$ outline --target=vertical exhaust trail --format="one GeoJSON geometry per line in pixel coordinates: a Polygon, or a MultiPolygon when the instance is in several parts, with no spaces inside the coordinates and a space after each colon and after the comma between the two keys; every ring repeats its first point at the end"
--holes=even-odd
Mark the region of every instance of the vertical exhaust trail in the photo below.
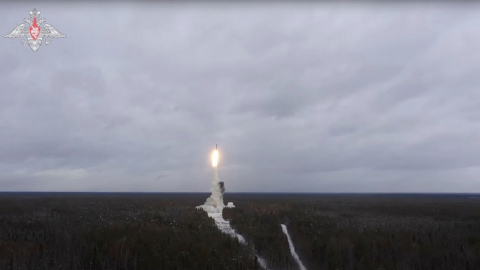
{"type": "MultiPolygon", "coordinates": [[[[220,182],[218,174],[218,164],[219,154],[217,149],[215,149],[212,154],[212,158],[213,178],[211,184],[211,190],[212,194],[207,199],[204,205],[199,206],[196,208],[203,208],[206,212],[211,213],[221,213],[225,205],[223,201],[223,196],[225,189],[224,182],[220,182]]],[[[229,208],[233,206],[233,204],[229,204],[229,208]]]]}
{"type": "Polygon", "coordinates": [[[290,250],[292,255],[299,266],[300,268],[300,270],[306,270],[305,266],[304,266],[295,250],[294,246],[288,233],[287,227],[283,224],[281,224],[281,225],[283,232],[287,237],[287,238],[289,245],[290,250]]]}
{"type": "MultiPolygon", "coordinates": [[[[221,182],[218,175],[218,165],[219,155],[218,150],[216,145],[216,149],[212,152],[212,160],[213,176],[211,189],[212,193],[207,199],[204,204],[196,207],[196,209],[202,209],[207,212],[209,217],[213,218],[218,229],[224,233],[232,237],[237,239],[242,245],[247,245],[247,243],[243,236],[239,234],[231,227],[230,222],[223,219],[222,212],[224,207],[231,208],[235,208],[234,204],[230,201],[226,206],[223,201],[223,197],[225,190],[225,186],[224,182],[221,182]]],[[[264,259],[257,254],[255,255],[259,264],[263,269],[268,270],[267,265],[264,259]]]]}

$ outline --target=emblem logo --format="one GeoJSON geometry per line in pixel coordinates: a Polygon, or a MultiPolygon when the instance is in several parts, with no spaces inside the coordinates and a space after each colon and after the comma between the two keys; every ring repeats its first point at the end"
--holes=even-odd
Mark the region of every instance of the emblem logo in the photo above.
{"type": "Polygon", "coordinates": [[[40,19],[40,12],[35,9],[30,12],[30,19],[25,17],[24,22],[29,24],[23,24],[17,25],[15,29],[10,33],[3,37],[8,38],[20,38],[23,45],[28,44],[33,51],[36,52],[44,40],[46,45],[50,44],[54,38],[65,38],[65,36],[57,31],[52,25],[44,23],[46,24],[40,25],[46,21],[45,17],[40,19]]]}

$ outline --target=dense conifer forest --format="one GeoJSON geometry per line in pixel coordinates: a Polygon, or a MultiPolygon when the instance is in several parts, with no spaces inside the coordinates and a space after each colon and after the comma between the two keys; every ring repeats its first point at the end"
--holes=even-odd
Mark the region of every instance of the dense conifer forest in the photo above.
{"type": "Polygon", "coordinates": [[[216,228],[213,220],[202,211],[194,209],[195,202],[204,199],[178,196],[116,196],[100,195],[98,196],[63,196],[41,197],[30,196],[0,197],[0,269],[169,269],[173,270],[188,269],[260,269],[251,250],[228,236],[223,234],[216,228]]]}
{"type": "Polygon", "coordinates": [[[245,247],[216,228],[214,220],[194,207],[203,203],[208,194],[14,194],[2,193],[0,197],[0,269],[187,269],[223,270],[234,269],[261,269],[255,257],[255,253],[266,259],[268,266],[275,270],[299,269],[289,250],[287,240],[279,224],[286,225],[300,258],[309,270],[335,269],[480,269],[480,200],[474,196],[378,195],[345,195],[227,194],[225,200],[236,203],[235,209],[224,209],[223,216],[249,243],[245,247]]]}
{"type": "Polygon", "coordinates": [[[412,269],[416,270],[439,269],[480,269],[480,198],[472,196],[410,195],[347,195],[301,196],[297,195],[269,196],[253,196],[236,198],[237,209],[224,209],[224,219],[230,219],[233,227],[249,241],[253,242],[258,253],[266,259],[274,269],[287,269],[283,264],[288,265],[288,269],[296,269],[286,245],[279,223],[286,224],[300,258],[307,269],[412,269]]]}

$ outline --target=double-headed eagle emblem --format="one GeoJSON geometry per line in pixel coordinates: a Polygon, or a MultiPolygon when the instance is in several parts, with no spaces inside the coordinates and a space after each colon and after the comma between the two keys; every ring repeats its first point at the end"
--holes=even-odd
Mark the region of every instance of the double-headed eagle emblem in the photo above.
{"type": "Polygon", "coordinates": [[[46,24],[40,25],[46,21],[45,17],[40,19],[40,12],[35,9],[30,12],[30,19],[25,17],[24,22],[29,24],[23,24],[17,25],[15,29],[10,33],[3,37],[7,38],[20,38],[22,43],[26,45],[27,43],[34,52],[38,50],[43,40],[46,45],[50,44],[54,38],[65,38],[65,36],[57,31],[52,25],[44,23],[46,24]]]}

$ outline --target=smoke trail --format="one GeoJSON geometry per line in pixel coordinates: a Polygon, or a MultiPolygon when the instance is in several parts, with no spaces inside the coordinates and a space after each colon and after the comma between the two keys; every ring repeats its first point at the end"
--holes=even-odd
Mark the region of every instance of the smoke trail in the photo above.
{"type": "MultiPolygon", "coordinates": [[[[223,201],[223,197],[225,190],[225,186],[224,182],[221,182],[218,176],[217,163],[218,165],[218,152],[214,152],[213,156],[212,161],[213,172],[214,176],[211,183],[211,190],[212,194],[209,196],[204,204],[196,207],[198,209],[202,209],[207,212],[209,217],[213,218],[217,227],[223,232],[238,240],[242,245],[247,245],[247,243],[242,235],[236,233],[234,229],[231,227],[230,222],[223,219],[222,212],[224,207],[231,208],[235,207],[233,203],[229,202],[226,206],[223,201]]],[[[268,270],[267,265],[264,259],[257,254],[255,254],[258,262],[263,269],[268,270]]]]}
{"type": "Polygon", "coordinates": [[[225,190],[225,188],[224,183],[219,180],[217,167],[213,167],[214,175],[211,185],[211,190],[212,194],[207,198],[206,202],[202,205],[197,207],[198,208],[196,209],[201,208],[207,212],[210,213],[221,213],[225,205],[223,201],[223,194],[225,190]]]}
{"type": "Polygon", "coordinates": [[[219,187],[221,191],[222,194],[222,198],[225,191],[225,189],[224,182],[219,182],[219,187]]]}
{"type": "Polygon", "coordinates": [[[284,233],[287,237],[287,238],[289,245],[290,250],[292,255],[296,261],[299,266],[301,270],[306,270],[305,266],[304,266],[295,250],[295,249],[288,233],[287,227],[283,224],[281,224],[282,229],[284,233]]]}

